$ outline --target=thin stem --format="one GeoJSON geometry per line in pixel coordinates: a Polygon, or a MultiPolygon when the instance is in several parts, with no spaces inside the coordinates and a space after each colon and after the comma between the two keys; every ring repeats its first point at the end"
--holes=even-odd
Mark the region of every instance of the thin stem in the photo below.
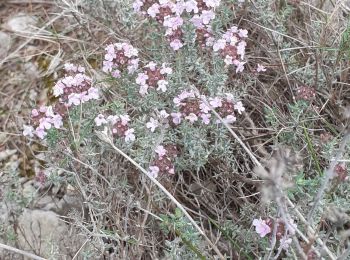
{"type": "Polygon", "coordinates": [[[29,253],[25,251],[15,248],[11,246],[10,246],[0,243],[0,248],[14,252],[30,258],[36,260],[48,260],[45,258],[43,258],[39,256],[35,255],[31,253],[29,253]]]}

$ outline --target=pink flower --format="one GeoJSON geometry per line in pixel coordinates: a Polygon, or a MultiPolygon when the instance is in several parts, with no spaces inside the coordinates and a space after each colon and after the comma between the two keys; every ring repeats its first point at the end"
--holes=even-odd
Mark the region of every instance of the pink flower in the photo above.
{"type": "Polygon", "coordinates": [[[292,238],[288,238],[285,236],[281,238],[280,241],[280,247],[284,249],[285,250],[287,250],[290,246],[292,243],[292,238]]]}
{"type": "Polygon", "coordinates": [[[151,177],[156,178],[158,177],[159,169],[159,167],[155,166],[151,166],[150,165],[149,170],[148,172],[151,177]]]}
{"type": "Polygon", "coordinates": [[[51,128],[51,124],[50,119],[51,118],[43,117],[39,120],[39,128],[44,129],[49,129],[51,128]]]}
{"type": "Polygon", "coordinates": [[[207,7],[215,8],[219,6],[220,4],[220,0],[204,0],[205,4],[206,2],[207,7]]]}
{"type": "Polygon", "coordinates": [[[108,61],[114,61],[112,60],[116,58],[116,54],[113,52],[109,52],[105,54],[104,59],[108,61]]]}
{"type": "Polygon", "coordinates": [[[172,16],[166,16],[163,23],[164,26],[173,29],[171,30],[175,30],[183,24],[183,19],[179,16],[170,17],[172,16]]]}
{"type": "Polygon", "coordinates": [[[101,126],[102,124],[106,124],[107,122],[104,116],[105,115],[100,114],[94,119],[96,126],[101,126]]]}
{"type": "Polygon", "coordinates": [[[244,69],[244,64],[247,62],[242,62],[238,60],[234,60],[234,62],[233,62],[236,67],[236,73],[242,72],[244,69]]]}
{"type": "Polygon", "coordinates": [[[145,66],[147,67],[151,70],[154,71],[156,69],[157,65],[155,62],[152,61],[150,62],[145,66]]]}
{"type": "Polygon", "coordinates": [[[160,113],[160,118],[161,118],[165,119],[169,117],[169,115],[165,110],[161,110],[160,113]]]}
{"type": "Polygon", "coordinates": [[[148,94],[148,86],[146,83],[145,85],[141,85],[140,88],[139,93],[143,96],[146,94],[148,94]]]}
{"type": "Polygon", "coordinates": [[[149,78],[148,75],[147,75],[144,73],[139,73],[136,79],[136,83],[140,85],[144,85],[146,84],[146,80],[149,78]]]}
{"type": "Polygon", "coordinates": [[[143,2],[139,0],[137,0],[132,4],[134,5],[132,5],[135,12],[140,12],[142,5],[143,7],[143,2]]]}
{"type": "Polygon", "coordinates": [[[210,121],[211,114],[201,114],[202,122],[207,125],[211,122],[210,121]]]}
{"type": "Polygon", "coordinates": [[[235,122],[236,121],[236,117],[233,115],[229,115],[224,118],[223,119],[224,122],[228,124],[231,124],[235,122]]]}
{"type": "Polygon", "coordinates": [[[64,68],[66,72],[71,72],[69,71],[75,72],[77,71],[77,67],[73,64],[69,63],[65,63],[64,66],[64,68]]]}
{"type": "Polygon", "coordinates": [[[120,70],[117,69],[112,72],[112,76],[115,78],[120,78],[121,75],[120,70]]]}
{"type": "Polygon", "coordinates": [[[158,88],[157,87],[158,92],[160,89],[162,92],[166,92],[168,83],[168,81],[164,80],[160,80],[157,82],[158,88]]]}
{"type": "Polygon", "coordinates": [[[160,8],[159,4],[155,3],[150,7],[148,8],[147,13],[147,14],[153,18],[157,17],[156,16],[159,12],[159,6],[160,8]]]}
{"type": "Polygon", "coordinates": [[[80,104],[81,102],[81,95],[77,93],[71,93],[68,97],[68,106],[71,106],[73,104],[76,106],[80,104]]]}
{"type": "Polygon", "coordinates": [[[213,46],[213,50],[216,52],[219,50],[224,49],[226,45],[226,40],[224,39],[219,39],[219,40],[215,42],[213,46]]]}
{"type": "Polygon", "coordinates": [[[163,147],[165,146],[160,145],[156,147],[155,151],[158,155],[160,158],[164,156],[166,153],[167,152],[165,148],[163,147]]]}
{"type": "Polygon", "coordinates": [[[125,141],[127,142],[131,142],[135,140],[134,130],[135,129],[131,128],[126,131],[125,132],[125,141]]]}
{"type": "Polygon", "coordinates": [[[237,54],[241,56],[241,59],[243,59],[245,54],[246,43],[245,41],[241,41],[237,46],[237,54]]]}
{"type": "Polygon", "coordinates": [[[252,225],[256,227],[255,228],[256,232],[261,236],[259,237],[264,237],[271,232],[271,228],[266,224],[266,221],[260,218],[258,219],[254,219],[252,225]]]}
{"type": "Polygon", "coordinates": [[[198,15],[194,15],[190,20],[196,28],[201,28],[203,27],[202,18],[198,15]]]}
{"type": "Polygon", "coordinates": [[[248,36],[248,31],[244,29],[240,29],[238,34],[240,34],[238,35],[242,38],[247,38],[248,36]]]}
{"type": "Polygon", "coordinates": [[[228,65],[229,65],[233,64],[233,58],[231,56],[227,55],[226,56],[224,60],[225,64],[228,65]]]}
{"type": "Polygon", "coordinates": [[[103,72],[107,73],[112,71],[113,67],[113,62],[109,61],[103,61],[103,69],[102,67],[103,72]]]}
{"type": "Polygon", "coordinates": [[[190,0],[186,1],[184,5],[186,12],[190,13],[191,12],[193,11],[194,13],[198,13],[198,11],[197,2],[194,0],[190,0]]]}
{"type": "Polygon", "coordinates": [[[107,117],[107,121],[111,124],[113,125],[119,121],[119,116],[117,115],[110,115],[107,117]]]}
{"type": "Polygon", "coordinates": [[[59,128],[63,126],[62,116],[61,116],[57,114],[58,115],[54,115],[51,119],[50,121],[54,126],[54,127],[58,129],[59,128]]]}
{"type": "Polygon", "coordinates": [[[44,138],[47,134],[44,129],[43,129],[39,127],[35,130],[34,134],[40,138],[40,139],[44,139],[44,138]]]}
{"type": "Polygon", "coordinates": [[[201,17],[203,24],[209,24],[209,22],[215,18],[215,14],[214,11],[210,10],[203,10],[202,13],[201,17]]]}
{"type": "Polygon", "coordinates": [[[31,116],[34,117],[38,116],[39,114],[39,113],[37,109],[33,109],[31,112],[31,116]]]}
{"type": "Polygon", "coordinates": [[[132,59],[129,64],[127,68],[129,73],[134,73],[138,68],[139,59],[138,58],[136,59],[132,59]]]}
{"type": "Polygon", "coordinates": [[[243,111],[245,111],[245,109],[241,101],[240,101],[235,104],[234,105],[234,109],[238,111],[239,114],[242,114],[243,111]]]}
{"type": "Polygon", "coordinates": [[[60,81],[58,81],[53,88],[53,94],[56,98],[57,97],[63,94],[64,92],[65,85],[60,81]]]}
{"type": "Polygon", "coordinates": [[[176,113],[171,113],[172,118],[172,122],[176,125],[179,125],[181,123],[182,119],[182,114],[178,112],[176,113]]]}
{"type": "Polygon", "coordinates": [[[196,116],[194,113],[190,113],[189,115],[185,117],[185,118],[191,122],[192,123],[193,123],[198,120],[197,114],[196,116]]]}
{"type": "Polygon", "coordinates": [[[256,71],[259,73],[260,72],[265,72],[266,70],[266,69],[263,65],[259,64],[258,63],[256,71]]]}
{"type": "Polygon", "coordinates": [[[206,103],[202,102],[201,102],[199,106],[202,112],[204,113],[208,113],[211,109],[210,108],[206,103]]]}
{"type": "Polygon", "coordinates": [[[120,115],[120,118],[123,126],[126,126],[130,120],[130,117],[127,115],[120,115]]]}
{"type": "Polygon", "coordinates": [[[24,125],[23,128],[23,136],[26,136],[33,137],[34,128],[32,126],[24,125]]]}
{"type": "Polygon", "coordinates": [[[146,123],[146,127],[150,129],[151,132],[154,132],[155,130],[159,125],[159,124],[158,120],[156,120],[152,117],[151,117],[149,122],[146,123]]]}
{"type": "Polygon", "coordinates": [[[183,43],[178,39],[174,39],[174,40],[170,42],[170,47],[175,51],[176,51],[183,47],[183,43]]]}
{"type": "Polygon", "coordinates": [[[90,89],[89,87],[88,94],[89,99],[99,99],[99,92],[97,88],[91,87],[90,89]]]}
{"type": "Polygon", "coordinates": [[[138,50],[131,45],[129,44],[125,44],[123,47],[125,56],[129,58],[131,58],[133,56],[137,56],[138,54],[138,50]]]}
{"type": "Polygon", "coordinates": [[[213,108],[217,108],[222,106],[222,99],[218,97],[214,97],[216,98],[211,98],[209,103],[213,108]]]}
{"type": "Polygon", "coordinates": [[[167,68],[165,63],[162,64],[162,69],[160,71],[161,74],[172,74],[172,68],[168,67],[167,68]]]}

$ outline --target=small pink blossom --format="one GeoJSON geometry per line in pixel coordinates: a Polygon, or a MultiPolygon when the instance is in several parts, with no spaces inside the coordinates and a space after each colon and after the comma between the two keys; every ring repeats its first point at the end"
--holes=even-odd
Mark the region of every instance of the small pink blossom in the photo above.
{"type": "Polygon", "coordinates": [[[239,114],[242,114],[243,111],[245,111],[245,109],[241,101],[238,102],[234,104],[234,109],[238,111],[239,114]]]}
{"type": "Polygon", "coordinates": [[[179,125],[181,123],[182,119],[182,114],[178,112],[176,113],[171,113],[172,118],[172,122],[176,125],[179,125]]]}
{"type": "Polygon", "coordinates": [[[89,99],[99,99],[99,92],[97,88],[91,87],[88,91],[88,95],[89,99]]]}
{"type": "Polygon", "coordinates": [[[148,85],[146,84],[142,85],[141,84],[139,91],[139,93],[143,96],[147,94],[148,94],[148,85]]]}
{"type": "Polygon", "coordinates": [[[218,97],[214,97],[216,98],[211,98],[209,103],[213,108],[217,108],[222,106],[222,99],[218,97]]]}
{"type": "Polygon", "coordinates": [[[142,5],[143,7],[143,2],[141,0],[137,0],[133,2],[133,5],[132,5],[135,12],[140,12],[142,5]]]}
{"type": "Polygon", "coordinates": [[[169,117],[169,115],[165,110],[161,110],[159,114],[160,114],[160,118],[161,118],[165,119],[169,117]]]}
{"type": "Polygon", "coordinates": [[[135,140],[134,130],[135,129],[131,128],[125,131],[125,141],[127,142],[131,142],[135,140]]]}
{"type": "Polygon", "coordinates": [[[210,108],[206,103],[202,102],[201,102],[199,106],[201,111],[202,111],[202,112],[207,114],[211,109],[210,108]]]}
{"type": "Polygon", "coordinates": [[[159,169],[159,167],[155,166],[151,166],[150,165],[149,170],[148,172],[151,177],[156,178],[158,177],[159,169]]]}
{"type": "Polygon", "coordinates": [[[123,126],[126,126],[130,120],[130,119],[129,115],[120,115],[121,122],[123,126]]]}
{"type": "Polygon", "coordinates": [[[211,20],[213,20],[215,18],[215,14],[214,11],[210,10],[203,10],[202,13],[201,17],[203,24],[209,24],[211,20]]]}
{"type": "Polygon", "coordinates": [[[146,127],[150,129],[151,132],[154,132],[155,130],[159,125],[159,124],[158,120],[157,120],[152,117],[151,117],[149,122],[146,123],[146,127]]]}
{"type": "Polygon", "coordinates": [[[168,68],[164,62],[162,65],[162,67],[160,71],[161,74],[169,74],[167,75],[172,74],[172,68],[169,67],[168,68]]]}
{"type": "Polygon", "coordinates": [[[174,40],[170,42],[170,47],[175,51],[176,51],[183,47],[183,43],[178,39],[174,39],[174,40]]]}
{"type": "Polygon", "coordinates": [[[155,151],[158,155],[160,158],[164,156],[166,153],[167,152],[165,148],[163,147],[165,146],[160,145],[156,147],[155,151]]]}
{"type": "Polygon", "coordinates": [[[158,65],[154,62],[152,61],[148,63],[145,67],[148,67],[151,71],[155,71],[155,70],[157,66],[158,65]]]}
{"type": "Polygon", "coordinates": [[[256,71],[259,73],[260,72],[265,72],[266,70],[266,69],[263,65],[259,64],[258,63],[256,71]]]}
{"type": "Polygon", "coordinates": [[[166,92],[168,83],[168,81],[164,80],[160,80],[157,82],[158,88],[157,87],[158,92],[160,89],[163,93],[166,92]]]}
{"type": "Polygon", "coordinates": [[[144,85],[146,84],[146,80],[149,78],[148,75],[147,75],[144,73],[139,73],[136,79],[136,83],[140,85],[144,85]]]}
{"type": "Polygon", "coordinates": [[[44,138],[47,134],[44,129],[43,129],[39,127],[34,131],[34,134],[41,139],[45,139],[44,138]]]}
{"type": "Polygon", "coordinates": [[[159,4],[155,3],[150,7],[148,8],[147,13],[147,14],[153,18],[157,17],[156,16],[159,12],[159,6],[160,8],[159,4]]]}
{"type": "Polygon", "coordinates": [[[219,50],[224,49],[226,45],[226,40],[224,39],[219,39],[219,40],[215,42],[213,46],[213,50],[216,52],[219,50]]]}
{"type": "Polygon", "coordinates": [[[207,125],[211,122],[210,121],[211,114],[201,114],[202,122],[207,125]]]}
{"type": "Polygon", "coordinates": [[[50,118],[44,117],[40,119],[39,122],[39,127],[43,129],[49,129],[51,128],[51,124],[50,120],[51,122],[50,118]]]}
{"type": "Polygon", "coordinates": [[[107,122],[104,116],[105,115],[100,114],[94,119],[96,126],[101,126],[102,124],[106,124],[107,122]]]}
{"type": "Polygon", "coordinates": [[[23,136],[26,136],[33,137],[34,129],[32,126],[24,125],[23,126],[23,136]]]}
{"type": "Polygon", "coordinates": [[[245,29],[239,29],[239,33],[238,33],[241,38],[247,38],[248,36],[248,31],[245,29]]]}
{"type": "Polygon", "coordinates": [[[204,3],[205,1],[207,7],[215,8],[219,6],[220,4],[220,0],[204,0],[204,3]]]}
{"type": "Polygon", "coordinates": [[[264,237],[268,234],[271,233],[271,229],[266,223],[266,221],[260,218],[258,219],[254,219],[252,224],[256,227],[255,228],[256,232],[261,236],[259,237],[264,237]]]}
{"type": "Polygon", "coordinates": [[[186,12],[190,13],[191,12],[193,11],[194,13],[198,13],[198,11],[197,2],[194,0],[190,0],[186,1],[184,5],[186,12]]]}
{"type": "Polygon", "coordinates": [[[39,114],[39,113],[37,109],[33,109],[31,112],[31,116],[34,117],[38,116],[39,114]]]}
{"type": "Polygon", "coordinates": [[[57,114],[58,115],[54,115],[51,119],[50,121],[54,126],[54,127],[58,129],[59,128],[63,126],[62,116],[61,116],[57,114]]]}
{"type": "Polygon", "coordinates": [[[244,68],[244,64],[247,62],[242,62],[238,60],[234,60],[234,62],[233,62],[236,67],[236,73],[243,72],[244,68]]]}
{"type": "Polygon", "coordinates": [[[233,115],[229,115],[224,118],[223,119],[224,122],[228,124],[231,124],[235,122],[236,121],[236,117],[233,115]]]}
{"type": "Polygon", "coordinates": [[[198,120],[197,114],[196,116],[194,113],[190,113],[189,115],[184,118],[188,120],[192,123],[193,123],[198,120]]]}

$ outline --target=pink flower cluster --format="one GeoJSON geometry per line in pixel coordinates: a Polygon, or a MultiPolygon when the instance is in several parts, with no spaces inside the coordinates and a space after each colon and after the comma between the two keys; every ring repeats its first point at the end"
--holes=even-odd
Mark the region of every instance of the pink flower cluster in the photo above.
{"type": "Polygon", "coordinates": [[[121,77],[121,72],[126,69],[130,74],[136,71],[139,65],[138,50],[131,45],[126,43],[116,43],[114,44],[110,44],[105,48],[106,52],[103,63],[103,71],[107,73],[111,73],[113,77],[117,78],[121,77]]]}
{"type": "Polygon", "coordinates": [[[316,92],[315,88],[305,85],[301,85],[303,86],[298,86],[297,93],[297,97],[295,97],[299,100],[311,101],[312,100],[316,97],[316,92]]]}
{"type": "Polygon", "coordinates": [[[92,87],[92,79],[85,74],[85,68],[67,62],[64,66],[66,73],[65,77],[57,81],[57,82],[53,88],[53,95],[59,98],[57,102],[52,106],[42,106],[37,109],[33,109],[31,113],[31,125],[24,125],[23,135],[31,137],[35,135],[41,139],[42,139],[47,135],[47,131],[53,127],[57,129],[61,128],[63,125],[63,119],[72,105],[76,106],[91,100],[99,98],[98,88],[92,87]]]}
{"type": "MultiPolygon", "coordinates": [[[[67,75],[63,78],[58,81],[53,88],[53,94],[55,97],[59,97],[59,103],[68,107],[74,105],[76,106],[86,102],[93,99],[98,99],[99,97],[98,89],[92,86],[92,79],[85,74],[85,69],[80,66],[76,66],[72,64],[65,64],[65,68],[67,75]]],[[[60,114],[65,112],[66,110],[62,105],[60,110],[57,105],[56,109],[58,109],[60,114]]]]}
{"type": "Polygon", "coordinates": [[[169,0],[137,0],[132,4],[135,11],[149,17],[155,19],[165,27],[166,31],[165,35],[166,35],[170,43],[171,48],[178,50],[183,46],[183,42],[182,38],[183,32],[181,28],[184,22],[183,18],[180,16],[185,13],[192,15],[190,21],[198,28],[203,29],[207,27],[211,20],[215,19],[215,8],[219,6],[221,0],[177,0],[176,2],[169,0]]]}
{"type": "Polygon", "coordinates": [[[164,62],[161,67],[157,66],[157,64],[153,62],[149,62],[145,67],[144,71],[138,74],[137,78],[136,79],[136,83],[141,86],[140,87],[139,93],[143,96],[147,94],[148,94],[148,89],[151,88],[155,88],[157,91],[166,92],[167,88],[168,82],[166,79],[166,76],[171,74],[172,70],[169,66],[168,68],[164,62]]]}
{"type": "Polygon", "coordinates": [[[53,127],[57,129],[61,128],[63,125],[63,119],[61,115],[57,113],[54,112],[52,106],[42,106],[38,109],[33,109],[31,113],[31,121],[32,125],[24,125],[23,135],[26,136],[32,137],[35,135],[41,139],[43,139],[47,134],[46,130],[48,130],[52,128],[53,127]]]}
{"type": "Polygon", "coordinates": [[[159,174],[175,174],[174,164],[173,160],[177,157],[178,153],[178,150],[176,146],[177,145],[170,144],[166,144],[168,145],[158,145],[155,150],[156,156],[151,165],[149,168],[149,173],[152,177],[157,178],[159,174]]]}
{"type": "Polygon", "coordinates": [[[243,60],[245,55],[246,43],[245,39],[248,35],[248,31],[244,29],[239,29],[235,26],[233,26],[224,33],[222,37],[214,42],[213,47],[214,52],[218,52],[224,59],[225,65],[234,65],[236,68],[236,73],[244,71],[244,66],[245,62],[243,60]]]}
{"type": "MultiPolygon", "coordinates": [[[[245,109],[243,106],[242,102],[234,102],[233,96],[230,94],[226,94],[226,97],[219,97],[209,98],[208,102],[202,101],[207,99],[203,96],[199,99],[193,91],[184,91],[173,99],[174,104],[179,108],[179,112],[171,113],[172,118],[172,122],[176,125],[180,124],[183,119],[187,120],[191,123],[201,120],[204,124],[208,125],[212,117],[211,112],[212,108],[223,118],[224,122],[230,124],[236,122],[235,111],[237,111],[240,115],[245,109]]],[[[220,123],[220,120],[216,120],[215,123],[220,123]]]]}
{"type": "Polygon", "coordinates": [[[121,138],[123,137],[126,142],[131,142],[135,140],[134,129],[129,127],[130,116],[126,115],[110,115],[106,118],[103,114],[100,114],[94,119],[96,126],[101,126],[105,124],[109,124],[111,128],[113,134],[116,135],[121,138]]]}

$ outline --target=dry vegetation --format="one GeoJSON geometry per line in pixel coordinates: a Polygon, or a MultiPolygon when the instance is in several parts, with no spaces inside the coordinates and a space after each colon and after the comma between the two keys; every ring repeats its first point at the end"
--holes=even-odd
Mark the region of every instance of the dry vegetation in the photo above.
{"type": "MultiPolygon", "coordinates": [[[[65,62],[74,62],[85,66],[91,75],[100,80],[104,103],[123,99],[118,87],[103,80],[100,70],[105,44],[113,42],[129,42],[139,49],[142,57],[146,59],[152,57],[150,27],[145,19],[132,20],[128,7],[130,1],[68,1],[6,0],[0,3],[0,22],[3,26],[2,30],[11,36],[11,47],[0,59],[0,153],[5,155],[0,160],[0,200],[5,204],[12,198],[21,208],[11,213],[13,218],[7,226],[0,229],[2,243],[16,247],[16,219],[24,208],[35,208],[37,198],[30,201],[23,199],[21,190],[24,182],[36,178],[40,169],[49,169],[54,173],[49,185],[37,189],[39,197],[45,194],[60,198],[70,191],[83,202],[79,206],[60,213],[62,219],[79,238],[81,243],[65,255],[60,251],[42,257],[57,259],[218,259],[284,259],[350,259],[350,186],[348,177],[349,157],[350,82],[349,69],[350,48],[349,5],[348,1],[314,0],[251,0],[239,7],[236,1],[221,1],[236,9],[234,17],[225,17],[229,22],[249,31],[246,71],[240,77],[241,85],[237,86],[235,76],[229,74],[227,86],[240,95],[247,111],[225,136],[225,154],[210,157],[202,168],[178,171],[174,176],[164,176],[157,180],[173,197],[173,201],[166,195],[135,166],[132,161],[108,144],[95,136],[93,145],[84,139],[75,150],[67,143],[57,141],[54,149],[37,141],[30,141],[22,135],[22,126],[27,122],[31,109],[38,104],[47,104],[54,100],[51,92],[65,62]],[[297,221],[298,228],[290,250],[279,252],[274,229],[272,238],[260,238],[255,232],[251,222],[258,217],[297,221]],[[22,32],[11,32],[5,25],[18,12],[37,17],[36,28],[22,32]],[[204,236],[200,234],[174,203],[175,199],[198,225],[204,236]],[[268,70],[258,76],[252,73],[257,63],[264,64],[268,70]],[[10,173],[8,166],[15,161],[19,164],[15,173],[10,173]],[[5,154],[15,149],[15,154],[5,154]],[[15,235],[9,240],[9,232],[15,235]]],[[[38,256],[43,252],[27,249],[38,256]]],[[[13,254],[7,254],[8,259],[16,259],[13,254]]]]}

